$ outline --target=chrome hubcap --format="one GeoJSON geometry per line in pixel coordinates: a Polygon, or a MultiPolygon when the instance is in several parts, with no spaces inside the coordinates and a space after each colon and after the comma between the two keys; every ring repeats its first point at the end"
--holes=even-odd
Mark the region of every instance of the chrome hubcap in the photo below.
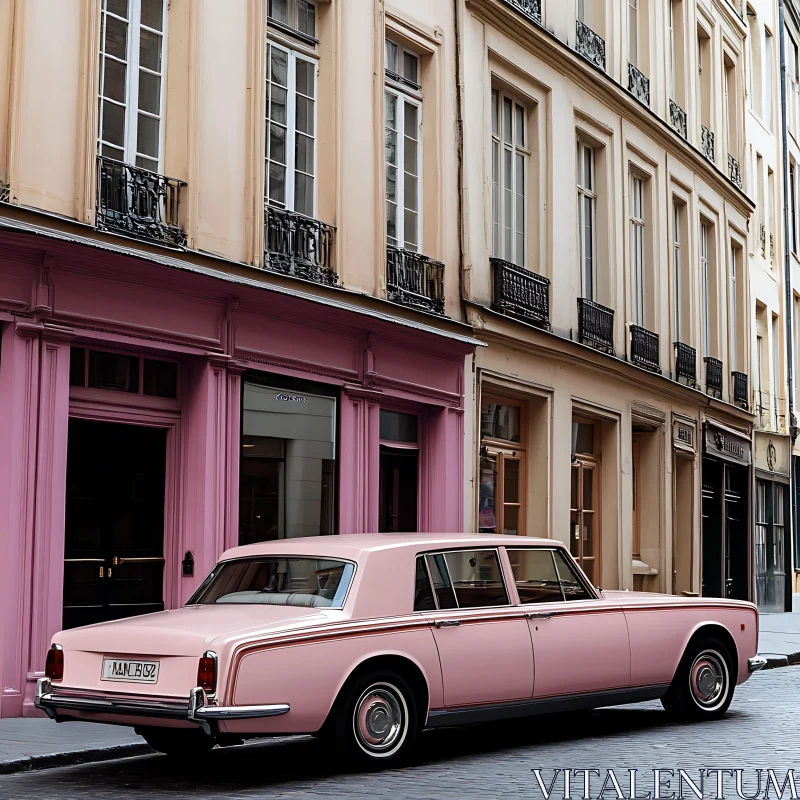
{"type": "Polygon", "coordinates": [[[728,675],[727,666],[722,656],[715,651],[707,650],[697,655],[692,665],[690,673],[690,684],[693,697],[696,703],[706,710],[713,710],[724,702],[727,689],[728,675]]]}
{"type": "Polygon", "coordinates": [[[355,734],[359,745],[367,752],[374,755],[387,755],[401,744],[405,736],[407,721],[407,709],[405,701],[400,691],[392,685],[387,683],[374,684],[364,691],[355,706],[353,721],[355,734]]]}

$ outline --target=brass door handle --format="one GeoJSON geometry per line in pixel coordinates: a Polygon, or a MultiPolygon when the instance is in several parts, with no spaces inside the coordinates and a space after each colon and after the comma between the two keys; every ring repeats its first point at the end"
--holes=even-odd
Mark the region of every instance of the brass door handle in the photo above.
{"type": "Polygon", "coordinates": [[[105,567],[101,566],[99,568],[99,577],[102,578],[104,577],[104,568],[105,567]]]}

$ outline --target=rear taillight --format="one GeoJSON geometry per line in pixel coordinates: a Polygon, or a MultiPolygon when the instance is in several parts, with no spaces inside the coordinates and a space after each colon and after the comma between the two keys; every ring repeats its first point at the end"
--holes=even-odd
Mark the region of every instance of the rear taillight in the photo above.
{"type": "Polygon", "coordinates": [[[206,694],[212,694],[216,691],[217,675],[217,660],[215,654],[208,652],[199,660],[197,679],[197,685],[204,690],[206,694]]]}
{"type": "Polygon", "coordinates": [[[47,654],[45,672],[46,677],[52,681],[62,681],[64,672],[64,656],[63,649],[57,645],[53,645],[47,654]]]}

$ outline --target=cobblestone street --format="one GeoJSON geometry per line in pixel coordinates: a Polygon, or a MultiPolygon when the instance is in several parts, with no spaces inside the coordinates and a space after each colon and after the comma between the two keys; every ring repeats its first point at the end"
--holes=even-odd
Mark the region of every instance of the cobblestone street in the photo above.
{"type": "MultiPolygon", "coordinates": [[[[652,768],[685,769],[694,775],[702,768],[775,769],[781,782],[787,769],[800,769],[800,669],[791,667],[758,674],[738,690],[729,714],[720,722],[684,726],[669,724],[658,703],[598,711],[585,717],[537,718],[512,726],[495,725],[425,733],[412,762],[404,768],[373,774],[347,774],[328,762],[314,739],[299,739],[214,751],[211,756],[188,766],[175,767],[166,757],[154,755],[90,765],[0,777],[0,798],[130,798],[300,798],[379,797],[406,798],[542,798],[532,770],[540,767],[547,783],[555,768],[614,770],[625,777],[629,768],[641,770],[640,795],[652,789],[652,768]]],[[[755,794],[755,773],[745,773],[745,794],[755,794]]],[[[726,779],[726,797],[736,797],[732,779],[726,779]]],[[[582,780],[573,780],[573,797],[581,796],[582,780]]],[[[596,798],[602,785],[592,783],[591,795],[596,798]]],[[[563,796],[563,784],[556,784],[555,796],[563,796]]],[[[69,725],[64,725],[63,736],[69,736],[69,725]]],[[[707,797],[714,787],[707,784],[707,797]]],[[[603,796],[614,798],[610,790],[603,796]]]]}

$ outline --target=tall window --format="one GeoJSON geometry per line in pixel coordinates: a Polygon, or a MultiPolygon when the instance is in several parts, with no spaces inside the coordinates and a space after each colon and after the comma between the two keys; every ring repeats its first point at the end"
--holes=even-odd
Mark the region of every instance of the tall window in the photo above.
{"type": "Polygon", "coordinates": [[[729,294],[730,316],[730,366],[731,370],[736,371],[738,362],[738,327],[739,323],[738,316],[738,265],[738,248],[731,242],[730,253],[730,290],[729,294]]]}
{"type": "Polygon", "coordinates": [[[639,4],[640,0],[628,0],[628,34],[629,40],[628,47],[629,51],[628,56],[629,63],[638,66],[638,46],[639,4]]]}
{"type": "Polygon", "coordinates": [[[779,319],[777,315],[773,315],[772,320],[771,342],[772,352],[772,384],[773,406],[773,415],[774,429],[778,429],[779,380],[780,358],[779,327],[779,319]]]}
{"type": "Polygon", "coordinates": [[[712,129],[711,118],[711,78],[710,39],[705,31],[698,25],[697,53],[698,73],[698,90],[700,109],[700,123],[710,130],[712,129]]]}
{"type": "Polygon", "coordinates": [[[798,230],[796,200],[796,191],[795,164],[792,162],[789,169],[789,194],[790,212],[789,216],[790,232],[792,251],[798,253],[798,230]]]}
{"type": "Polygon", "coordinates": [[[761,30],[754,10],[748,5],[747,10],[749,53],[749,82],[748,101],[750,109],[758,113],[762,113],[762,98],[761,71],[762,67],[761,48],[761,30]]]}
{"type": "Polygon", "coordinates": [[[419,56],[387,38],[386,43],[385,131],[386,196],[387,210],[387,241],[389,245],[417,252],[421,239],[420,220],[422,194],[421,173],[421,135],[422,101],[419,56]]]}
{"type": "Polygon", "coordinates": [[[158,172],[161,167],[164,101],[163,83],[165,62],[166,14],[166,0],[102,0],[99,100],[98,151],[101,155],[158,172]]]}
{"type": "Polygon", "coordinates": [[[772,130],[773,106],[773,71],[774,49],[772,33],[765,29],[765,41],[764,58],[765,80],[764,105],[763,116],[768,128],[772,130]]]}
{"type": "Polygon", "coordinates": [[[767,246],[769,259],[774,263],[774,252],[775,236],[777,231],[776,227],[775,210],[775,184],[774,171],[770,168],[768,169],[767,184],[768,229],[767,246]]]}
{"type": "Polygon", "coordinates": [[[709,225],[703,221],[701,224],[701,239],[700,243],[701,249],[701,274],[703,307],[702,305],[703,321],[703,348],[705,357],[711,355],[710,286],[709,243],[709,225]]]}
{"type": "Polygon", "coordinates": [[[303,37],[315,38],[316,24],[316,11],[314,3],[309,0],[269,0],[268,7],[268,15],[270,24],[288,29],[294,34],[299,34],[303,37]]]}
{"type": "Polygon", "coordinates": [[[673,205],[673,268],[674,314],[675,336],[676,341],[682,341],[682,254],[681,231],[683,209],[681,204],[675,201],[673,205]]]}
{"type": "Polygon", "coordinates": [[[685,53],[683,7],[683,0],[668,0],[669,46],[670,69],[668,78],[670,97],[679,105],[683,106],[685,102],[685,53]]]}
{"type": "Polygon", "coordinates": [[[601,538],[599,506],[600,490],[600,469],[599,426],[592,421],[572,418],[572,458],[571,481],[570,522],[569,540],[571,552],[593,585],[599,582],[601,573],[600,564],[600,548],[601,538]]]}
{"type": "Polygon", "coordinates": [[[631,202],[630,235],[633,318],[635,324],[640,326],[644,325],[644,239],[645,234],[644,205],[644,180],[640,177],[634,174],[631,178],[631,202]]]}
{"type": "Polygon", "coordinates": [[[597,196],[595,182],[595,153],[593,148],[579,141],[577,149],[577,175],[579,243],[579,251],[581,275],[581,292],[584,299],[594,300],[595,295],[596,273],[596,233],[595,228],[597,196]]]}
{"type": "Polygon", "coordinates": [[[493,251],[496,256],[520,265],[525,265],[526,229],[526,190],[529,152],[527,148],[526,127],[526,113],[524,107],[497,89],[492,89],[492,202],[493,224],[493,251]]]}
{"type": "Polygon", "coordinates": [[[737,125],[737,115],[735,105],[731,103],[731,99],[735,98],[736,86],[735,66],[731,60],[726,57],[724,61],[724,82],[723,86],[724,98],[724,109],[726,128],[728,152],[735,157],[739,157],[736,123],[737,125]]]}
{"type": "Polygon", "coordinates": [[[316,62],[296,52],[270,42],[267,47],[267,70],[266,85],[267,101],[266,124],[266,176],[265,189],[267,202],[271,205],[311,217],[315,217],[316,127],[316,62]]]}

